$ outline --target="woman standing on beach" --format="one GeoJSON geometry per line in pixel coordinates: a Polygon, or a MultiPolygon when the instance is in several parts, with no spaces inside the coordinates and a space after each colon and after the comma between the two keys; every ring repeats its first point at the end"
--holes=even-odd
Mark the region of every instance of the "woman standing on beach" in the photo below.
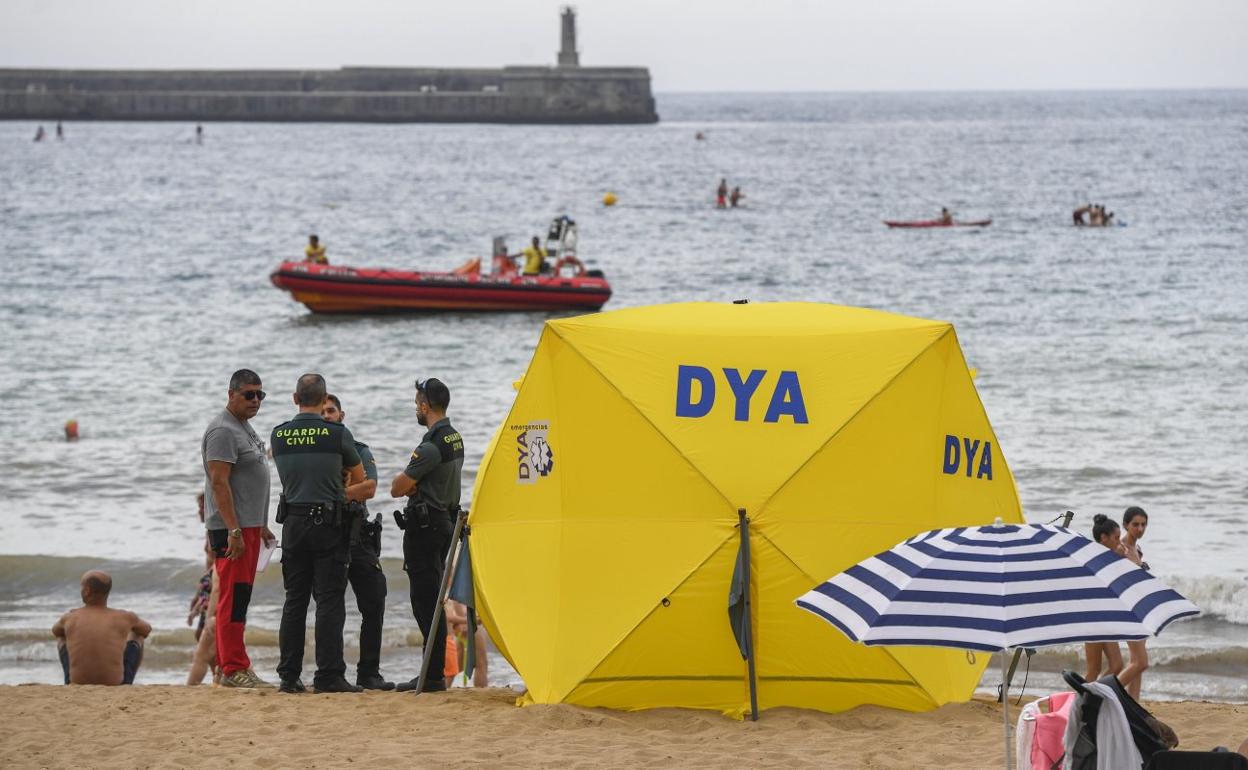
{"type": "MultiPolygon", "coordinates": [[[[1139,506],[1131,506],[1124,511],[1123,524],[1124,531],[1119,549],[1125,557],[1145,570],[1149,570],[1149,565],[1143,559],[1143,553],[1138,544],[1139,539],[1143,537],[1148,524],[1148,514],[1139,506]]],[[[1129,694],[1134,698],[1139,698],[1142,681],[1142,675],[1149,665],[1145,639],[1127,642],[1131,660],[1120,677],[1129,694]]]]}
{"type": "MultiPolygon", "coordinates": [[[[1108,662],[1108,673],[1117,675],[1125,669],[1119,645],[1115,642],[1084,643],[1086,664],[1084,680],[1093,681],[1100,678],[1103,661],[1108,662]]],[[[1121,531],[1118,523],[1103,514],[1097,514],[1093,520],[1093,540],[1112,551],[1121,554],[1121,531]]]]}

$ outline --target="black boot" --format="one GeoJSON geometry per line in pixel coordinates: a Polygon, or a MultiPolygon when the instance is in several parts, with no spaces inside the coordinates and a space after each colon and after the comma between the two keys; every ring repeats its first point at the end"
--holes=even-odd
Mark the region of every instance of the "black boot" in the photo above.
{"type": "Polygon", "coordinates": [[[282,679],[278,688],[280,692],[294,694],[305,693],[307,689],[300,679],[297,678],[292,680],[282,679]]]}
{"type": "Polygon", "coordinates": [[[395,689],[395,684],[386,680],[377,672],[372,672],[368,673],[357,673],[356,685],[367,690],[377,690],[387,691],[395,689]]]}
{"type": "MultiPolygon", "coordinates": [[[[444,677],[427,677],[424,687],[422,691],[426,693],[433,692],[442,692],[447,690],[447,688],[444,677]]],[[[407,692],[416,691],[419,682],[419,678],[415,678],[407,682],[400,682],[395,689],[399,692],[407,692]]]]}
{"type": "Polygon", "coordinates": [[[351,684],[343,677],[339,677],[323,682],[314,682],[314,692],[321,693],[357,693],[362,692],[362,688],[351,684]]]}

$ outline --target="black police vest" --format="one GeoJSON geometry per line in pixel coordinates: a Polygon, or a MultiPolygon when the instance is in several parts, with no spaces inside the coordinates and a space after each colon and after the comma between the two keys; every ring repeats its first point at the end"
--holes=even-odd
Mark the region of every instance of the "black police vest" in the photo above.
{"type": "Polygon", "coordinates": [[[458,432],[453,426],[448,423],[433,431],[427,436],[426,440],[434,444],[439,450],[441,464],[445,464],[464,457],[463,441],[458,432]]]}
{"type": "Polygon", "coordinates": [[[286,500],[290,503],[307,505],[340,503],[342,499],[343,489],[341,476],[342,468],[343,426],[320,419],[310,420],[292,420],[277,426],[272,433],[271,446],[286,500]]]}

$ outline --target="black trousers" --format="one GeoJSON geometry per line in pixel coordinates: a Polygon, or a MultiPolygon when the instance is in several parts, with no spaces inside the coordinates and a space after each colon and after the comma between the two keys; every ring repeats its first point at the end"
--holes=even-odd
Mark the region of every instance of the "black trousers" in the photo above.
{"type": "MultiPolygon", "coordinates": [[[[445,561],[449,548],[453,527],[449,513],[429,510],[429,527],[421,528],[413,521],[406,528],[403,541],[404,569],[409,579],[409,592],[414,615],[425,639],[430,639],[432,622],[443,575],[445,561]]],[[[443,613],[435,630],[427,677],[427,681],[435,681],[444,675],[447,628],[443,613]]]]}
{"type": "Polygon", "coordinates": [[[292,516],[283,524],[282,543],[282,567],[285,595],[279,634],[280,660],[277,670],[283,680],[299,678],[302,672],[309,599],[315,599],[315,654],[317,667],[313,686],[344,676],[346,668],[343,653],[343,632],[345,621],[344,601],[350,554],[348,538],[341,528],[315,524],[309,516],[292,516]]]}
{"type": "Polygon", "coordinates": [[[360,650],[356,675],[378,674],[387,585],[386,579],[380,563],[380,553],[368,529],[360,535],[359,542],[352,544],[348,577],[361,617],[359,644],[360,650]]]}

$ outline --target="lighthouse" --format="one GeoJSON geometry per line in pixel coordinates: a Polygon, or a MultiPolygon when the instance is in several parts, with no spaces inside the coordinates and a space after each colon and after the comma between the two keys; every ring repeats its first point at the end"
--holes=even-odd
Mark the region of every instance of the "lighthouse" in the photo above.
{"type": "Polygon", "coordinates": [[[579,58],[576,46],[575,10],[570,6],[563,6],[561,20],[561,46],[558,56],[558,67],[579,67],[579,58]]]}

